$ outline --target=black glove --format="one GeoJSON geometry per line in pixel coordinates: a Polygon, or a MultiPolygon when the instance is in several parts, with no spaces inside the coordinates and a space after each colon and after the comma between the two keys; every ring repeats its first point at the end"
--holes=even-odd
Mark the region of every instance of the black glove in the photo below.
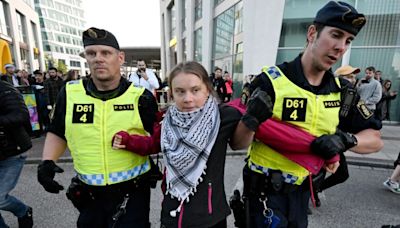
{"type": "Polygon", "coordinates": [[[339,129],[338,128],[334,135],[338,135],[342,140],[347,150],[357,145],[358,143],[357,139],[353,134],[346,132],[342,131],[339,129]]]}
{"type": "Polygon", "coordinates": [[[55,172],[56,173],[60,173],[64,172],[64,170],[55,164],[54,161],[50,160],[45,160],[40,163],[38,167],[38,171],[37,175],[39,183],[43,186],[45,190],[51,193],[60,193],[58,192],[64,189],[58,182],[54,181],[55,172]]]}
{"type": "Polygon", "coordinates": [[[257,130],[259,125],[263,122],[270,118],[272,115],[273,104],[269,95],[264,91],[263,91],[259,88],[257,88],[252,94],[250,98],[247,103],[247,107],[246,114],[243,115],[241,119],[244,124],[250,129],[254,131],[256,131],[257,130]]]}
{"type": "Polygon", "coordinates": [[[335,156],[336,154],[345,152],[346,151],[350,148],[356,145],[357,145],[357,140],[354,135],[342,131],[338,129],[336,133],[335,134],[327,135],[326,134],[319,137],[314,140],[311,144],[311,148],[312,152],[322,157],[323,159],[328,160],[335,156]]]}

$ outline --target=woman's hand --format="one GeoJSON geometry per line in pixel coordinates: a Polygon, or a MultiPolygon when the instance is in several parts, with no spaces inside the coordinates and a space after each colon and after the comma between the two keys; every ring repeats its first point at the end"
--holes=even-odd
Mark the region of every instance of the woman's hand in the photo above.
{"type": "Polygon", "coordinates": [[[123,145],[122,142],[122,136],[117,133],[114,137],[113,142],[113,146],[112,144],[113,149],[125,149],[126,147],[126,145],[123,145]]]}
{"type": "Polygon", "coordinates": [[[337,161],[335,162],[330,164],[326,164],[325,166],[325,170],[330,173],[335,173],[337,170],[340,164],[339,161],[337,161]]]}

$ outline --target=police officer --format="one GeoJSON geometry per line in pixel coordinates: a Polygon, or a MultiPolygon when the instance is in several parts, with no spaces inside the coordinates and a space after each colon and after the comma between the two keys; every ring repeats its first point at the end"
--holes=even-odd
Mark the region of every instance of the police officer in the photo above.
{"type": "MultiPolygon", "coordinates": [[[[263,72],[251,83],[251,91],[266,92],[274,104],[271,117],[295,125],[316,137],[310,146],[313,153],[327,160],[339,153],[349,149],[358,153],[369,153],[378,151],[383,145],[379,135],[380,124],[371,119],[372,113],[368,111],[363,103],[350,95],[346,101],[344,89],[347,83],[335,77],[330,69],[343,55],[357,34],[366,23],[366,18],[348,3],[331,1],[318,11],[313,24],[309,26],[307,33],[307,45],[303,53],[290,62],[286,62],[281,65],[263,68],[263,72]],[[347,124],[345,129],[343,123],[347,124]]],[[[249,227],[264,227],[269,224],[273,227],[308,227],[307,211],[310,194],[309,181],[305,181],[309,175],[309,171],[297,163],[293,162],[268,145],[258,141],[253,141],[249,150],[249,157],[244,169],[244,194],[249,198],[250,218],[249,227]]],[[[257,113],[244,115],[242,121],[249,129],[248,136],[253,134],[250,129],[257,130],[258,125],[270,115],[268,111],[264,111],[264,115],[257,113]]],[[[333,163],[326,168],[333,172],[337,169],[338,163],[333,163]]]]}
{"type": "Polygon", "coordinates": [[[84,55],[89,65],[92,77],[88,80],[77,80],[68,82],[65,87],[61,90],[57,100],[55,111],[45,142],[42,161],[38,168],[38,180],[45,190],[52,193],[59,193],[63,188],[60,184],[53,180],[56,173],[64,171],[54,163],[68,147],[74,160],[74,167],[78,178],[74,178],[67,195],[78,209],[80,213],[77,223],[77,227],[143,227],[150,227],[149,220],[150,188],[148,181],[148,175],[151,171],[151,162],[149,156],[141,156],[125,150],[112,150],[112,136],[121,129],[131,134],[146,135],[151,134],[157,109],[157,105],[153,95],[143,88],[137,88],[121,76],[120,67],[124,62],[125,57],[114,35],[108,31],[92,27],[83,32],[84,55]]]}

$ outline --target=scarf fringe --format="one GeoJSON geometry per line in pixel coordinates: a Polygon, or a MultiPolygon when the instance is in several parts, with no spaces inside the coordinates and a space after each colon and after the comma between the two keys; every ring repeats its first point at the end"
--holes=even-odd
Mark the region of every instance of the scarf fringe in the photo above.
{"type": "MultiPolygon", "coordinates": [[[[170,212],[170,216],[172,217],[176,217],[176,213],[178,212],[179,213],[184,202],[189,203],[190,201],[190,195],[194,196],[194,195],[197,191],[197,187],[204,179],[200,176],[195,186],[194,186],[189,189],[189,193],[184,199],[180,196],[175,198],[180,202],[178,207],[174,210],[171,210],[170,212]]],[[[168,184],[167,189],[165,195],[170,195],[171,199],[173,199],[176,197],[174,196],[173,196],[170,190],[172,186],[170,185],[172,184],[168,184]]],[[[206,175],[206,171],[204,170],[208,167],[205,166],[205,168],[202,173],[204,175],[206,175]]]]}

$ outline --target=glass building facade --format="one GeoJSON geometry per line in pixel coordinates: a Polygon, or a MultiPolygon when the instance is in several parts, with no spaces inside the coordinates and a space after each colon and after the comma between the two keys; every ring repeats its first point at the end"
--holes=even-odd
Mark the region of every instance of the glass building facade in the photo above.
{"type": "MultiPolygon", "coordinates": [[[[214,18],[213,39],[212,67],[220,67],[223,71],[227,71],[232,75],[233,83],[234,97],[240,96],[243,79],[243,55],[242,57],[243,49],[243,39],[241,35],[243,31],[243,3],[242,0],[214,18]]],[[[221,1],[215,1],[216,5],[220,3],[221,1]]]]}
{"type": "MultiPolygon", "coordinates": [[[[312,23],[317,11],[326,4],[327,0],[282,0],[259,1],[221,0],[206,1],[198,0],[188,1],[160,0],[161,8],[161,15],[167,17],[164,24],[166,40],[162,42],[162,51],[166,52],[165,73],[169,71],[176,63],[185,60],[193,60],[201,62],[210,73],[217,66],[230,73],[234,82],[234,98],[239,96],[244,79],[244,75],[258,74],[263,66],[277,64],[294,59],[305,48],[307,28],[312,23]],[[170,6],[179,3],[179,11],[170,6]],[[175,35],[178,39],[172,43],[170,42],[175,35]],[[177,31],[178,26],[182,26],[182,31],[177,31]]],[[[382,71],[382,79],[388,79],[392,81],[392,91],[400,91],[400,0],[342,0],[352,5],[367,17],[367,23],[358,35],[342,58],[331,68],[334,70],[343,65],[349,64],[362,69],[358,77],[365,77],[364,69],[369,66],[373,66],[378,70],[382,71]]],[[[390,115],[392,120],[400,122],[400,96],[391,102],[390,115]]]]}
{"type": "Polygon", "coordinates": [[[43,68],[44,64],[44,55],[40,40],[39,20],[38,16],[33,8],[33,0],[0,0],[0,38],[2,42],[6,42],[10,49],[11,53],[12,63],[19,69],[24,69],[30,73],[36,69],[43,68]]]}
{"type": "Polygon", "coordinates": [[[82,35],[85,25],[83,6],[82,0],[34,0],[35,4],[35,9],[39,16],[43,42],[43,49],[51,58],[47,59],[47,64],[52,65],[55,60],[65,63],[70,69],[78,70],[82,75],[85,71],[84,62],[86,61],[78,55],[83,51],[83,44],[81,40],[82,35]]]}

